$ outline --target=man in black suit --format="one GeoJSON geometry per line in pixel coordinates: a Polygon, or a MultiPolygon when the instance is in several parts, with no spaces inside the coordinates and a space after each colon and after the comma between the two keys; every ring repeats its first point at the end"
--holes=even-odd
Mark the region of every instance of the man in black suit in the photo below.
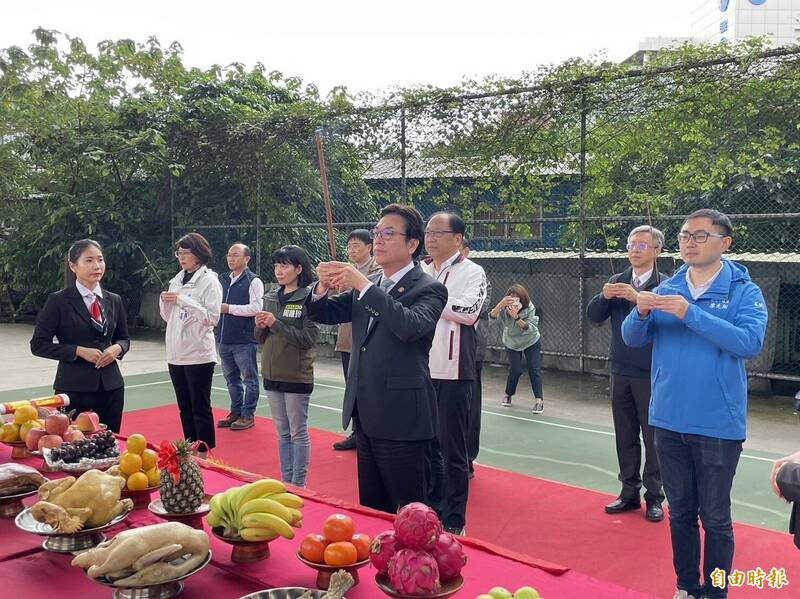
{"type": "Polygon", "coordinates": [[[641,508],[640,491],[643,484],[645,488],[646,518],[654,523],[664,519],[662,505],[664,495],[654,441],[654,432],[648,421],[651,387],[650,377],[652,353],[652,344],[642,348],[628,347],[622,338],[621,329],[622,322],[636,305],[638,291],[653,291],[666,277],[656,270],[656,259],[664,244],[664,234],[656,228],[645,225],[634,228],[630,233],[627,245],[630,268],[611,277],[599,294],[592,298],[587,306],[587,317],[592,323],[600,324],[610,318],[612,335],[610,356],[612,409],[619,467],[619,477],[622,487],[619,497],[603,509],[611,515],[641,508]],[[640,432],[645,446],[644,470],[640,474],[642,459],[640,432]]]}
{"type": "Polygon", "coordinates": [[[437,419],[436,397],[428,366],[429,354],[436,326],[447,300],[447,289],[422,271],[414,261],[421,253],[424,236],[423,219],[412,206],[393,204],[382,209],[377,227],[373,231],[375,260],[383,269],[384,275],[367,278],[351,265],[337,262],[320,263],[317,270],[320,279],[309,305],[309,314],[312,319],[325,324],[353,323],[353,346],[343,408],[343,427],[347,428],[352,418],[356,425],[360,504],[392,513],[405,504],[415,501],[428,502],[431,474],[429,455],[430,444],[436,433],[437,419]],[[334,288],[352,288],[351,292],[328,297],[327,291],[334,288]]]}
{"type": "Polygon", "coordinates": [[[100,245],[91,240],[80,240],[71,247],[65,288],[50,295],[37,317],[37,322],[30,344],[33,355],[59,361],[54,387],[55,393],[66,393],[70,399],[70,409],[78,412],[94,410],[111,431],[119,432],[124,402],[124,381],[116,361],[129,351],[130,344],[124,307],[120,296],[100,288],[100,281],[105,271],[105,263],[100,245]]]}

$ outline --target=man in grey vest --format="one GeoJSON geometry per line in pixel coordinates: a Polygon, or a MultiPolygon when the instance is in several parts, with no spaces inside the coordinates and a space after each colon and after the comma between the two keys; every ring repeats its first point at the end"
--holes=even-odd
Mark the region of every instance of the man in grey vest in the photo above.
{"type": "Polygon", "coordinates": [[[254,334],[254,316],[261,308],[264,291],[263,282],[247,268],[251,258],[251,252],[247,245],[236,243],[229,249],[226,257],[230,272],[218,275],[223,289],[223,300],[219,325],[219,353],[231,400],[230,414],[216,424],[220,428],[229,428],[234,431],[246,430],[254,426],[255,411],[259,397],[259,385],[257,359],[258,348],[254,334]]]}

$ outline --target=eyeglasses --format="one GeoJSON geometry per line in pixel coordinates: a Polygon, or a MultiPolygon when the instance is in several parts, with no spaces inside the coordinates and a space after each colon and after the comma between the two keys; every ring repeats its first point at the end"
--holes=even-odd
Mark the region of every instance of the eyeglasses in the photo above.
{"type": "Polygon", "coordinates": [[[425,237],[431,237],[435,239],[441,238],[444,234],[449,233],[453,233],[453,230],[425,230],[425,237]]]}
{"type": "Polygon", "coordinates": [[[179,258],[188,256],[193,255],[193,252],[189,250],[185,250],[187,251],[176,251],[174,254],[176,258],[179,258]]]}
{"type": "Polygon", "coordinates": [[[693,233],[682,231],[677,235],[679,243],[687,243],[690,239],[694,239],[695,242],[701,244],[707,242],[709,237],[721,239],[728,236],[700,230],[693,233]]]}
{"type": "Polygon", "coordinates": [[[646,250],[652,246],[645,242],[628,242],[626,246],[627,250],[631,250],[633,249],[642,251],[646,250]]]}
{"type": "Polygon", "coordinates": [[[373,238],[377,239],[379,237],[385,241],[388,241],[392,239],[394,235],[398,235],[407,236],[407,234],[395,231],[393,228],[387,228],[381,229],[377,228],[373,228],[371,231],[373,238]]]}

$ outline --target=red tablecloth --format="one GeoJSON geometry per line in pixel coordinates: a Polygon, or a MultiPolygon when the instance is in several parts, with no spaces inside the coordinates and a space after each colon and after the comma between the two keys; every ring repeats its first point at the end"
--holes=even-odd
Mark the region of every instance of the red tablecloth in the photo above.
{"type": "MultiPolygon", "coordinates": [[[[314,587],[316,572],[298,561],[295,554],[302,537],[309,532],[320,532],[325,518],[333,512],[347,513],[353,517],[359,530],[372,536],[391,527],[391,516],[305,491],[297,491],[305,497],[304,526],[294,541],[280,539],[270,543],[271,555],[269,559],[255,564],[235,564],[230,561],[231,547],[212,536],[212,564],[186,581],[185,597],[239,597],[259,589],[289,586],[314,587]]],[[[625,598],[644,599],[650,596],[589,577],[556,565],[542,562],[465,538],[464,544],[469,561],[464,571],[465,585],[457,597],[472,598],[499,584],[513,590],[524,585],[534,586],[547,599],[625,598]]],[[[71,556],[47,552],[41,549],[42,538],[19,531],[11,520],[0,520],[0,575],[4,588],[24,589],[24,597],[49,599],[55,590],[64,597],[64,589],[69,589],[68,597],[109,597],[110,590],[89,580],[79,568],[70,567],[71,556]]],[[[212,494],[248,480],[247,474],[206,467],[203,472],[207,493],[212,494]]],[[[369,565],[360,571],[361,583],[346,594],[349,599],[369,599],[383,596],[374,583],[375,570],[369,565]]],[[[123,524],[109,531],[109,537],[125,528],[145,525],[160,521],[144,508],[133,512],[123,524]]],[[[0,462],[8,461],[11,453],[6,446],[0,446],[0,462]]],[[[38,467],[42,462],[35,458],[21,460],[38,467]]],[[[32,498],[25,501],[29,506],[36,499],[32,498]]]]}

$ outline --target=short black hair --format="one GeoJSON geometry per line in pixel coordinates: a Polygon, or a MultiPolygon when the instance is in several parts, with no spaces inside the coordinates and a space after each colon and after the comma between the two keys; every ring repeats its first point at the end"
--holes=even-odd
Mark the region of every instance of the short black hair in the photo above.
{"type": "Polygon", "coordinates": [[[448,223],[451,230],[454,234],[459,234],[464,235],[466,230],[466,226],[464,221],[460,215],[454,212],[444,211],[440,211],[433,214],[430,218],[428,222],[435,217],[441,215],[446,216],[449,222],[448,223]]]}
{"type": "Polygon", "coordinates": [[[393,203],[388,205],[382,209],[379,216],[396,215],[402,217],[406,223],[406,229],[405,234],[407,240],[415,239],[419,242],[417,247],[412,256],[413,260],[417,260],[423,249],[424,245],[424,224],[422,216],[418,210],[412,206],[404,204],[393,203]]]}
{"type": "Polygon", "coordinates": [[[710,219],[713,225],[720,228],[725,236],[732,236],[733,231],[732,224],[729,217],[720,211],[706,208],[697,210],[686,217],[683,222],[684,226],[688,220],[703,218],[710,219]]]}
{"type": "Polygon", "coordinates": [[[348,236],[348,241],[355,239],[360,241],[366,245],[373,245],[373,239],[370,232],[366,229],[354,229],[348,236]]]}
{"type": "Polygon", "coordinates": [[[295,267],[300,266],[302,270],[298,278],[298,287],[307,287],[315,280],[315,272],[308,256],[304,249],[295,245],[286,245],[275,251],[272,255],[272,262],[273,266],[278,263],[285,264],[290,264],[295,267]]]}
{"type": "Polygon", "coordinates": [[[203,265],[207,265],[212,260],[212,251],[209,243],[204,236],[196,232],[192,232],[181,237],[175,244],[175,249],[181,248],[190,250],[193,255],[198,258],[199,262],[203,265]]]}

